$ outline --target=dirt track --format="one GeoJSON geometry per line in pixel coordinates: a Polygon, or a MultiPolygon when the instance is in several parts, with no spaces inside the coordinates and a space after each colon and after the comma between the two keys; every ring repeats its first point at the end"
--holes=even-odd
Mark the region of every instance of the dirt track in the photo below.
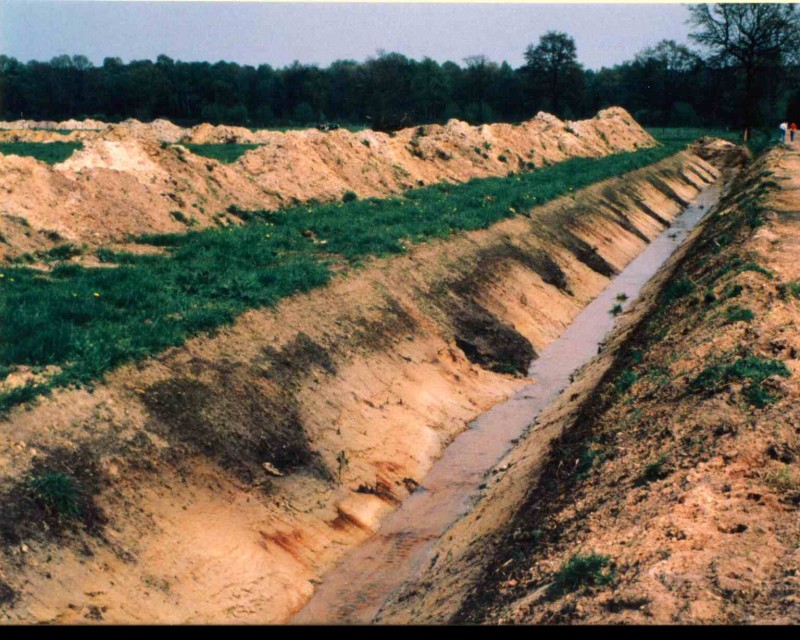
{"type": "MultiPolygon", "coordinates": [[[[349,190],[361,197],[384,196],[419,186],[445,181],[460,182],[476,177],[499,176],[576,157],[594,157],[656,145],[654,140],[622,109],[611,107],[589,120],[568,123],[543,113],[518,126],[498,124],[475,127],[459,121],[405,129],[392,135],[367,131],[290,131],[286,133],[204,125],[185,130],[162,120],[149,124],[130,122],[95,130],[77,130],[67,135],[28,128],[4,131],[0,125],[0,141],[82,140],[85,147],[61,164],[51,166],[27,157],[0,155],[0,210],[0,260],[67,242],[92,246],[124,241],[129,234],[183,232],[190,228],[241,223],[225,211],[231,205],[252,209],[272,209],[308,200],[337,201],[349,190]],[[260,145],[229,165],[190,152],[178,143],[246,142],[260,145]]],[[[71,126],[75,123],[39,123],[71,126]]]]}

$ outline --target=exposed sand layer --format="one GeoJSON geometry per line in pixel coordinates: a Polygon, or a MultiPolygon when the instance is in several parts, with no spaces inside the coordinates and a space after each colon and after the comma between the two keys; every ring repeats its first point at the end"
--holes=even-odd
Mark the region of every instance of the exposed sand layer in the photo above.
{"type": "Polygon", "coordinates": [[[458,182],[535,168],[574,157],[597,157],[657,144],[622,108],[609,108],[588,121],[564,122],[543,112],[521,125],[495,124],[475,127],[459,121],[404,129],[393,135],[369,131],[260,131],[204,124],[187,130],[160,119],[148,124],[132,121],[104,127],[101,131],[75,130],[66,135],[29,128],[0,131],[0,141],[82,140],[84,148],[54,167],[28,157],[0,154],[0,259],[68,242],[92,246],[123,241],[129,234],[183,232],[191,228],[241,223],[239,219],[225,212],[230,205],[252,209],[272,209],[314,199],[321,201],[339,201],[349,190],[363,197],[392,195],[417,186],[445,181],[458,182]],[[178,143],[248,142],[260,145],[229,165],[191,153],[178,143]]]}
{"type": "MultiPolygon", "coordinates": [[[[274,622],[286,620],[309,598],[319,577],[352,547],[374,532],[381,519],[412,491],[454,436],[473,418],[529,381],[503,372],[521,354],[530,357],[558,336],[577,314],[701,189],[716,178],[717,170],[697,156],[686,151],[657,164],[589,188],[489,228],[414,247],[407,256],[371,261],[366,267],[319,290],[285,300],[274,309],[249,311],[232,326],[136,365],[118,369],[92,390],[63,390],[29,408],[17,408],[0,426],[0,620],[11,622],[274,622]],[[27,473],[49,470],[74,474],[86,490],[79,524],[60,522],[24,499],[27,473]]],[[[107,139],[102,163],[131,163],[130,185],[159,179],[163,165],[146,152],[118,155],[107,139]]],[[[326,143],[340,134],[305,133],[326,143]]],[[[70,162],[88,167],[87,155],[75,155],[70,162]]],[[[174,168],[206,161],[191,157],[174,168]]],[[[98,177],[115,169],[91,169],[98,177]]]]}

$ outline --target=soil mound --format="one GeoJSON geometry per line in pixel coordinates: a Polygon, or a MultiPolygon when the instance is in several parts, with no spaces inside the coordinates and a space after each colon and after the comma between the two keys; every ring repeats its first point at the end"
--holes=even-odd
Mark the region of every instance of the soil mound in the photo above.
{"type": "Polygon", "coordinates": [[[0,246],[0,257],[10,257],[37,247],[45,250],[62,241],[92,245],[120,241],[123,235],[186,231],[186,221],[196,228],[239,221],[220,217],[230,205],[247,208],[271,209],[307,200],[336,201],[350,190],[361,197],[390,195],[413,187],[445,181],[456,182],[532,169],[573,157],[596,157],[657,144],[622,108],[603,110],[590,120],[569,123],[544,113],[520,125],[498,124],[475,126],[459,121],[410,128],[394,133],[304,130],[283,132],[261,131],[255,133],[243,128],[202,124],[187,130],[161,119],[146,124],[133,119],[95,131],[96,122],[34,123],[51,129],[66,125],[74,131],[70,134],[33,130],[28,120],[6,135],[28,142],[81,139],[85,147],[55,167],[0,154],[0,187],[4,194],[0,217],[0,231],[8,241],[0,246]],[[260,145],[229,165],[172,145],[178,141],[197,144],[248,143],[260,145]],[[21,235],[19,225],[28,225],[21,235]]]}

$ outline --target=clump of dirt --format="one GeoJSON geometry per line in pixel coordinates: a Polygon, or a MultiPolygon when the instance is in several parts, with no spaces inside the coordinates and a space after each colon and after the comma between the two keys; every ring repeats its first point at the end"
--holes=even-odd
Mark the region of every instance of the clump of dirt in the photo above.
{"type": "Polygon", "coordinates": [[[752,159],[752,155],[747,148],[719,138],[715,138],[707,136],[703,136],[690,146],[691,151],[695,153],[712,164],[721,168],[727,168],[744,165],[752,159]]]}
{"type": "MultiPolygon", "coordinates": [[[[653,293],[651,314],[617,334],[613,347],[585,372],[605,371],[576,407],[569,404],[586,390],[581,381],[535,427],[527,439],[534,445],[540,432],[560,433],[539,465],[526,468],[532,483],[520,504],[503,506],[514,514],[488,549],[477,540],[471,557],[487,554],[489,559],[453,621],[519,623],[796,623],[800,618],[800,557],[798,553],[800,486],[798,414],[800,355],[797,326],[800,272],[795,255],[800,239],[796,215],[800,154],[782,149],[769,152],[739,181],[700,230],[700,236],[661,293],[653,293]]],[[[498,513],[488,504],[483,515],[505,519],[498,513]]]]}
{"type": "Polygon", "coordinates": [[[612,107],[586,121],[566,123],[543,113],[520,125],[497,124],[474,127],[459,121],[406,129],[391,135],[370,131],[258,131],[205,124],[186,130],[161,119],[146,124],[133,120],[101,127],[70,127],[72,134],[32,130],[29,126],[6,123],[8,131],[1,136],[32,142],[80,139],[85,147],[60,164],[50,166],[33,159],[0,155],[0,189],[4,199],[0,215],[0,259],[52,247],[47,234],[56,231],[63,240],[89,246],[121,242],[131,234],[185,232],[187,220],[195,228],[219,225],[222,213],[232,206],[242,209],[271,209],[304,201],[340,201],[347,192],[362,197],[392,195],[412,187],[446,181],[457,182],[539,167],[573,157],[596,157],[658,144],[624,110],[612,107]],[[229,165],[190,152],[178,143],[247,143],[260,145],[229,165]],[[28,228],[21,230],[14,220],[24,220],[28,228]]]}

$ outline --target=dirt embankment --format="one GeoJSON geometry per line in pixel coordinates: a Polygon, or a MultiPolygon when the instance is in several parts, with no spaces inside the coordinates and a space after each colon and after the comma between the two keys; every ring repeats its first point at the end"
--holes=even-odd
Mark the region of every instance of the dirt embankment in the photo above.
{"type": "Polygon", "coordinates": [[[543,113],[520,125],[497,124],[474,127],[459,121],[409,128],[392,135],[373,132],[261,131],[204,125],[185,130],[163,120],[147,124],[132,122],[106,127],[99,131],[77,131],[67,134],[29,129],[0,133],[0,141],[82,140],[84,148],[53,167],[29,157],[0,155],[0,259],[67,243],[94,245],[123,241],[129,234],[183,232],[188,229],[242,222],[225,211],[232,205],[252,209],[272,209],[314,199],[321,201],[340,200],[348,191],[363,197],[392,195],[410,188],[444,181],[459,182],[478,177],[497,176],[542,166],[573,157],[597,157],[657,144],[623,109],[611,107],[589,120],[569,123],[543,113]],[[259,144],[230,165],[192,153],[178,143],[243,142],[259,144]]]}
{"type": "Polygon", "coordinates": [[[487,481],[489,488],[474,511],[449,531],[433,564],[419,582],[406,588],[383,612],[382,621],[457,621],[519,623],[793,623],[800,621],[800,439],[798,403],[800,289],[798,197],[800,154],[783,148],[771,151],[742,176],[712,215],[696,232],[696,241],[651,288],[640,304],[621,318],[622,325],[603,353],[585,369],[487,481]]]}
{"type": "Polygon", "coordinates": [[[531,357],[556,337],[594,296],[718,173],[712,166],[687,151],[642,170],[600,184],[485,230],[415,247],[408,255],[379,261],[320,290],[285,300],[274,310],[251,311],[233,326],[144,362],[117,370],[93,390],[61,391],[33,407],[13,411],[0,430],[0,610],[7,621],[206,622],[284,621],[309,598],[319,577],[351,547],[372,534],[381,519],[415,488],[442,450],[471,419],[526,383],[521,353],[531,357]],[[67,477],[78,483],[74,504],[52,499],[67,477]]]}

